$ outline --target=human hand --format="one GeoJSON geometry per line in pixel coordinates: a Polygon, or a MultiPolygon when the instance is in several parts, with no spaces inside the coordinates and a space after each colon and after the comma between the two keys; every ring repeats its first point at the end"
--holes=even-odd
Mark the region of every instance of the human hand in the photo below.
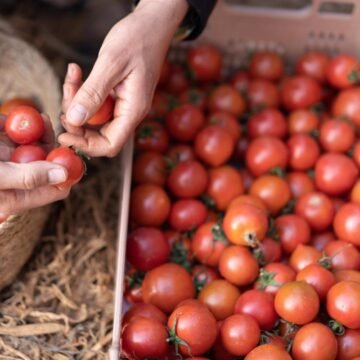
{"type": "Polygon", "coordinates": [[[186,0],[142,0],[135,11],[119,22],[110,30],[100,50],[98,58],[87,80],[82,84],[82,75],[80,67],[70,63],[64,85],[63,113],[62,122],[67,132],[60,135],[58,140],[62,145],[74,147],[91,156],[116,156],[135,128],[146,115],[150,108],[153,95],[161,70],[162,65],[174,34],[185,15],[188,7],[186,0]],[[114,119],[97,130],[82,127],[86,122],[99,108],[109,94],[113,95],[116,100],[114,119]]]}

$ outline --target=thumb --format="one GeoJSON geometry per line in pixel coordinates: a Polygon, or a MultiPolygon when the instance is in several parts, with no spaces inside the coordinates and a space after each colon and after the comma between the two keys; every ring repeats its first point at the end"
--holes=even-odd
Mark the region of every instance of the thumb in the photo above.
{"type": "Polygon", "coordinates": [[[66,169],[59,165],[50,162],[42,161],[38,161],[27,164],[0,163],[0,173],[2,174],[0,180],[0,190],[20,189],[25,190],[31,190],[43,186],[51,184],[60,184],[67,180],[68,174],[66,169]]]}
{"type": "Polygon", "coordinates": [[[116,79],[111,69],[114,68],[114,64],[108,64],[106,57],[102,56],[97,59],[97,60],[89,76],[77,92],[72,101],[66,114],[66,121],[71,125],[80,127],[85,124],[90,117],[94,115],[101,106],[111,91],[115,84],[116,79]]]}

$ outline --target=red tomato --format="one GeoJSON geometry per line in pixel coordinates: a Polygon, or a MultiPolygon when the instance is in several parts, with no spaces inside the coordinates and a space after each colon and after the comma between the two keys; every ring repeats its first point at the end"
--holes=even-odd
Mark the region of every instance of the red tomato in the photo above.
{"type": "Polygon", "coordinates": [[[108,96],[97,112],[87,121],[87,124],[93,126],[97,126],[102,125],[113,119],[114,115],[115,101],[112,96],[108,96]]]}
{"type": "Polygon", "coordinates": [[[240,292],[237,287],[233,285],[229,282],[223,279],[219,279],[212,282],[207,285],[203,288],[199,294],[198,298],[202,303],[208,307],[213,314],[217,320],[223,320],[227,318],[233,314],[234,310],[235,304],[240,295],[240,292]]]}
{"type": "Polygon", "coordinates": [[[21,145],[17,147],[16,147],[12,153],[11,156],[10,160],[11,162],[20,163],[28,163],[36,161],[41,161],[46,159],[47,155],[45,151],[41,146],[37,145],[21,145]]]}
{"type": "Polygon", "coordinates": [[[231,316],[224,320],[221,326],[220,331],[222,342],[224,346],[227,351],[234,355],[239,356],[245,355],[255,348],[260,338],[260,330],[259,326],[255,320],[251,316],[245,315],[241,315],[237,314],[231,316]]]}
{"type": "Polygon", "coordinates": [[[123,327],[137,317],[143,317],[151,319],[156,320],[165,325],[167,321],[167,317],[164,312],[163,312],[159,309],[153,305],[149,304],[141,303],[137,304],[134,304],[125,314],[122,321],[122,325],[123,327]]]}
{"type": "Polygon", "coordinates": [[[327,244],[332,241],[337,239],[335,237],[335,236],[332,232],[328,231],[328,232],[321,233],[313,235],[311,242],[314,247],[318,250],[320,251],[324,251],[327,244]]]}
{"type": "Polygon", "coordinates": [[[332,112],[333,116],[337,118],[343,117],[348,119],[352,121],[356,126],[360,126],[360,87],[354,87],[341,91],[338,95],[333,103],[332,112]]]}
{"type": "Polygon", "coordinates": [[[272,262],[280,261],[282,253],[281,245],[276,241],[273,239],[269,237],[265,237],[263,241],[260,242],[258,247],[253,250],[253,253],[258,262],[262,266],[272,262]]]}
{"type": "Polygon", "coordinates": [[[326,80],[326,72],[327,66],[329,62],[329,58],[327,54],[317,51],[311,51],[313,52],[308,52],[298,59],[296,66],[296,73],[299,75],[307,76],[312,78],[316,80],[321,83],[324,83],[326,80]]]}
{"type": "Polygon", "coordinates": [[[280,79],[283,75],[284,70],[284,66],[282,58],[276,52],[270,51],[259,51],[254,54],[251,59],[250,65],[249,67],[250,73],[254,78],[258,78],[272,81],[276,81],[280,79]]]}
{"type": "Polygon", "coordinates": [[[33,100],[26,98],[18,97],[7,100],[3,103],[0,108],[0,113],[6,115],[7,115],[12,111],[18,107],[21,106],[26,106],[31,107],[39,111],[40,110],[34,102],[33,100]]]}
{"type": "Polygon", "coordinates": [[[353,360],[357,359],[360,355],[360,330],[356,330],[346,329],[344,334],[338,337],[338,360],[353,360]]]}
{"type": "Polygon", "coordinates": [[[357,166],[360,167],[360,141],[358,141],[358,142],[354,144],[352,157],[357,166]]]}
{"type": "Polygon", "coordinates": [[[246,106],[245,101],[239,92],[230,85],[223,84],[219,86],[210,94],[208,106],[210,111],[214,112],[217,111],[225,111],[234,115],[238,117],[244,113],[246,106]]]}
{"type": "Polygon", "coordinates": [[[174,337],[174,343],[179,342],[179,349],[180,353],[186,356],[195,356],[205,354],[214,345],[217,335],[217,326],[215,318],[209,310],[199,302],[196,304],[194,300],[194,303],[183,304],[175,309],[170,316],[168,320],[168,327],[170,330],[170,337],[174,337]]]}
{"type": "Polygon", "coordinates": [[[169,145],[169,136],[163,126],[158,122],[148,120],[141,123],[138,127],[136,131],[136,137],[135,141],[137,149],[145,151],[154,151],[164,153],[167,149],[169,145]]]}
{"type": "Polygon", "coordinates": [[[270,81],[258,79],[254,79],[256,80],[251,81],[249,85],[247,95],[250,108],[253,109],[265,108],[272,107],[277,108],[280,102],[280,98],[279,91],[276,85],[270,81]]]}
{"type": "Polygon", "coordinates": [[[166,179],[166,162],[164,157],[160,153],[153,151],[145,151],[137,156],[134,161],[133,168],[133,173],[132,180],[137,184],[141,184],[148,183],[161,186],[164,186],[166,179]]]}
{"type": "Polygon", "coordinates": [[[272,136],[280,138],[284,138],[287,134],[287,122],[284,116],[278,109],[272,108],[268,108],[258,112],[251,116],[247,124],[247,133],[251,140],[252,139],[262,136],[272,136]]]}
{"type": "Polygon", "coordinates": [[[67,179],[64,183],[58,184],[55,186],[63,188],[72,186],[80,181],[85,171],[85,167],[83,162],[81,158],[71,149],[66,147],[59,147],[54,149],[47,155],[46,160],[60,165],[67,169],[68,175],[67,179]]]}
{"type": "Polygon", "coordinates": [[[171,64],[171,67],[168,79],[165,88],[170,92],[177,95],[183,92],[189,88],[190,82],[186,75],[184,68],[177,64],[171,64]]]}
{"type": "Polygon", "coordinates": [[[320,302],[317,294],[313,287],[304,282],[298,281],[285,283],[278,291],[275,297],[275,308],[280,317],[289,322],[299,325],[304,325],[314,320],[319,310],[320,302]]]}
{"type": "Polygon", "coordinates": [[[309,324],[308,324],[299,329],[295,336],[292,348],[292,355],[295,360],[305,359],[310,358],[318,360],[335,360],[337,351],[337,340],[333,332],[324,324],[314,322],[309,324]]]}
{"type": "Polygon", "coordinates": [[[331,268],[334,270],[360,270],[360,251],[352,244],[345,241],[339,240],[335,240],[337,241],[332,241],[328,243],[325,247],[325,251],[326,255],[330,258],[331,264],[331,268]]]}
{"type": "Polygon", "coordinates": [[[307,170],[312,168],[315,164],[320,155],[320,148],[318,144],[311,136],[304,134],[297,134],[290,137],[287,143],[289,150],[290,157],[289,160],[289,165],[295,170],[307,170]]]}
{"type": "Polygon", "coordinates": [[[217,271],[210,267],[205,265],[197,265],[192,268],[193,283],[194,282],[197,291],[201,291],[203,287],[207,285],[220,278],[220,277],[217,271]]]}
{"type": "Polygon", "coordinates": [[[167,153],[167,157],[172,163],[176,164],[183,161],[194,160],[195,160],[195,153],[193,148],[191,145],[183,144],[173,144],[175,145],[171,145],[167,153]]]}
{"type": "Polygon", "coordinates": [[[130,209],[130,218],[137,224],[141,226],[160,226],[166,221],[170,212],[170,199],[164,190],[159,186],[151,184],[142,184],[134,188],[131,194],[130,209]]]}
{"type": "Polygon", "coordinates": [[[159,85],[165,85],[171,72],[171,64],[166,58],[163,63],[159,79],[159,85]]]}
{"type": "Polygon", "coordinates": [[[249,86],[250,80],[250,76],[248,72],[241,70],[239,71],[234,73],[230,81],[232,86],[238,91],[243,94],[245,94],[247,91],[249,86]]]}
{"type": "Polygon", "coordinates": [[[192,74],[197,81],[207,81],[218,80],[220,76],[222,65],[222,56],[220,52],[217,48],[207,45],[199,45],[189,50],[187,57],[187,63],[192,74]]]}
{"type": "Polygon", "coordinates": [[[254,247],[264,238],[268,229],[268,221],[266,213],[258,207],[246,204],[239,204],[241,205],[234,206],[228,209],[225,215],[223,223],[223,228],[226,235],[230,242],[239,245],[244,245],[254,247]]]}
{"type": "Polygon", "coordinates": [[[336,277],[337,282],[348,280],[353,281],[360,283],[360,272],[356,270],[337,270],[339,271],[334,271],[335,279],[336,277]]]}
{"type": "Polygon", "coordinates": [[[292,111],[289,115],[289,120],[288,118],[289,126],[289,133],[293,135],[294,134],[308,134],[318,129],[320,121],[317,115],[313,112],[309,110],[303,109],[292,111]]]}
{"type": "Polygon", "coordinates": [[[127,240],[127,259],[138,271],[148,271],[168,261],[170,253],[170,247],[163,233],[159,230],[155,228],[150,228],[140,227],[130,233],[127,240]]]}
{"type": "Polygon", "coordinates": [[[322,256],[322,253],[313,247],[300,244],[299,243],[291,255],[289,261],[290,266],[297,272],[298,272],[305,268],[309,265],[318,263],[322,256]]]}
{"type": "Polygon", "coordinates": [[[166,127],[169,133],[175,140],[184,142],[191,141],[194,139],[196,135],[205,124],[205,119],[202,111],[193,105],[189,104],[185,104],[176,108],[169,112],[166,118],[166,127]]]}
{"type": "Polygon", "coordinates": [[[287,174],[287,181],[290,188],[291,193],[292,197],[296,199],[305,194],[315,191],[315,187],[313,179],[306,173],[304,172],[299,172],[295,171],[287,174]]]}
{"type": "Polygon", "coordinates": [[[352,281],[341,281],[334,285],[329,291],[327,295],[327,299],[326,308],[329,316],[343,325],[350,329],[360,329],[360,283],[352,281]]]}
{"type": "Polygon", "coordinates": [[[333,153],[328,153],[321,156],[316,163],[315,172],[315,182],[318,189],[323,192],[329,195],[340,195],[349,191],[355,183],[359,174],[359,171],[354,162],[348,157],[346,155],[333,153]]]}
{"type": "Polygon", "coordinates": [[[352,189],[350,195],[350,201],[357,204],[360,204],[360,181],[358,180],[357,180],[352,189]]]}
{"type": "Polygon", "coordinates": [[[149,113],[149,117],[152,119],[161,118],[165,117],[168,111],[169,111],[177,105],[177,101],[174,96],[165,92],[159,91],[155,91],[155,93],[153,99],[151,108],[149,113]]]}
{"type": "Polygon", "coordinates": [[[192,160],[181,162],[173,169],[168,177],[167,182],[168,187],[173,195],[182,198],[190,198],[197,197],[204,193],[206,189],[208,182],[208,175],[204,167],[200,162],[192,160]]]}
{"type": "Polygon", "coordinates": [[[281,90],[281,99],[283,104],[287,110],[294,110],[307,108],[317,103],[321,100],[322,95],[321,88],[317,81],[309,77],[305,76],[293,76],[286,79],[282,85],[281,90]]]}
{"type": "Polygon", "coordinates": [[[257,322],[262,330],[271,330],[275,324],[278,319],[278,315],[275,311],[274,304],[274,295],[270,293],[255,289],[253,289],[245,292],[239,297],[236,303],[235,308],[235,313],[248,315],[254,318],[257,322]]]}
{"type": "Polygon", "coordinates": [[[228,161],[233,153],[235,147],[235,143],[232,135],[226,130],[218,126],[212,125],[204,128],[198,133],[195,139],[195,153],[198,158],[208,165],[215,167],[223,164],[228,161]]]}
{"type": "Polygon", "coordinates": [[[206,105],[206,97],[205,93],[201,90],[197,88],[191,88],[184,91],[184,92],[180,94],[179,99],[181,104],[190,104],[196,107],[201,110],[204,110],[206,105]]]}
{"type": "Polygon", "coordinates": [[[161,310],[167,313],[171,312],[181,301],[193,298],[195,294],[195,288],[191,276],[182,266],[171,263],[165,263],[146,273],[142,286],[143,298],[145,303],[149,303],[155,305],[161,310]]]}
{"type": "Polygon", "coordinates": [[[4,129],[8,137],[14,142],[18,144],[29,144],[37,141],[42,138],[45,132],[45,126],[44,121],[41,115],[37,110],[30,106],[21,105],[15,108],[9,113],[6,119],[4,129]]]}
{"type": "Polygon", "coordinates": [[[326,69],[326,73],[328,82],[333,86],[337,88],[342,89],[348,88],[359,82],[360,70],[359,63],[357,59],[349,55],[343,54],[336,56],[332,59],[329,62],[326,69]]]}
{"type": "Polygon", "coordinates": [[[232,136],[234,139],[234,141],[238,141],[241,135],[241,129],[237,119],[236,116],[226,112],[222,111],[217,111],[212,113],[211,113],[208,118],[208,125],[215,125],[223,128],[229,132],[232,136]]]}
{"type": "Polygon", "coordinates": [[[196,228],[205,222],[207,217],[207,209],[205,205],[200,201],[195,199],[182,199],[184,200],[179,200],[173,203],[172,206],[169,217],[169,223],[172,228],[178,231],[188,231],[192,230],[196,228]]]}
{"type": "Polygon", "coordinates": [[[258,176],[268,172],[275,168],[279,168],[283,169],[286,168],[288,161],[288,150],[284,142],[277,138],[268,136],[263,136],[255,139],[250,143],[246,153],[246,164],[251,173],[255,176],[258,176]]]}
{"type": "Polygon", "coordinates": [[[240,246],[230,246],[223,251],[220,257],[219,264],[219,270],[221,275],[227,280],[235,285],[242,286],[251,284],[258,277],[259,267],[257,262],[250,251],[246,247],[240,246]],[[239,269],[243,269],[240,272],[239,269]]]}
{"type": "Polygon", "coordinates": [[[231,201],[228,207],[228,209],[235,207],[238,205],[244,204],[251,205],[257,207],[262,210],[267,214],[268,210],[266,206],[262,200],[255,196],[249,194],[245,194],[236,197],[231,201]]]}
{"type": "Polygon", "coordinates": [[[357,246],[360,246],[360,204],[347,203],[341,207],[337,213],[336,213],[333,226],[336,234],[340,239],[347,241],[357,246]]]}
{"type": "Polygon", "coordinates": [[[251,352],[249,352],[245,358],[245,360],[290,360],[292,359],[288,353],[284,350],[281,349],[277,346],[269,344],[266,344],[255,347],[251,352]]]}

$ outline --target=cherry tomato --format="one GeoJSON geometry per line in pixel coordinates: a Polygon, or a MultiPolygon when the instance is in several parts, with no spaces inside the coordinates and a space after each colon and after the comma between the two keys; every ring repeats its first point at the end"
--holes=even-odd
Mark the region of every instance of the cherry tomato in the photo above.
{"type": "Polygon", "coordinates": [[[328,64],[326,70],[327,79],[330,84],[334,87],[341,89],[348,88],[359,82],[360,70],[359,63],[356,58],[349,55],[341,54],[331,59],[328,64]]]}
{"type": "Polygon", "coordinates": [[[187,57],[187,63],[193,75],[197,81],[209,81],[216,80],[219,78],[222,66],[222,56],[220,52],[217,48],[207,45],[199,45],[189,50],[187,57]]]}
{"type": "Polygon", "coordinates": [[[225,111],[230,113],[238,117],[244,113],[246,106],[245,101],[239,92],[234,88],[230,85],[220,85],[210,94],[208,106],[211,112],[218,111],[225,111]]]}
{"type": "Polygon", "coordinates": [[[342,281],[335,284],[329,291],[327,295],[326,309],[330,317],[337,321],[343,325],[350,329],[360,329],[360,283],[352,281],[342,281]]]}
{"type": "Polygon", "coordinates": [[[26,98],[18,97],[7,100],[0,107],[0,113],[6,115],[7,115],[15,109],[20,106],[26,106],[31,107],[39,111],[40,110],[33,100],[26,98]]]}
{"type": "Polygon", "coordinates": [[[234,198],[230,203],[228,207],[228,209],[235,207],[238,205],[244,204],[251,205],[257,207],[262,210],[267,214],[268,210],[266,206],[262,200],[255,196],[248,194],[243,194],[245,195],[240,195],[234,198]]]}
{"type": "Polygon", "coordinates": [[[165,325],[167,322],[167,317],[164,312],[163,312],[159,309],[153,305],[149,304],[141,303],[137,304],[134,304],[125,314],[122,321],[122,325],[123,327],[137,317],[143,317],[151,319],[156,320],[165,325]]]}
{"type": "Polygon", "coordinates": [[[131,232],[128,237],[127,244],[127,259],[138,271],[148,271],[168,261],[170,253],[170,247],[164,235],[160,230],[153,228],[140,227],[131,232]]]}
{"type": "Polygon", "coordinates": [[[275,308],[280,317],[289,322],[299,325],[304,325],[314,320],[319,310],[320,303],[318,295],[312,286],[302,281],[293,281],[285,284],[277,291],[275,298],[275,308]]]}
{"type": "Polygon", "coordinates": [[[340,117],[346,118],[352,121],[356,126],[360,126],[360,87],[354,87],[341,91],[338,95],[333,103],[332,112],[333,116],[337,118],[342,118],[340,117]]]}
{"type": "Polygon", "coordinates": [[[208,165],[215,167],[223,164],[229,160],[233,152],[235,147],[235,143],[232,135],[225,129],[215,125],[211,125],[204,128],[198,133],[195,139],[195,153],[199,159],[208,165]]]}
{"type": "Polygon", "coordinates": [[[322,124],[320,131],[320,135],[319,140],[322,146],[326,151],[333,152],[345,152],[349,150],[353,144],[355,140],[355,132],[353,127],[347,122],[339,120],[329,120],[322,124]]]}
{"type": "Polygon", "coordinates": [[[360,272],[356,270],[337,270],[339,271],[334,271],[334,275],[337,281],[338,282],[347,280],[354,281],[360,283],[360,272]]]}
{"type": "Polygon", "coordinates": [[[234,310],[235,304],[240,295],[240,292],[237,287],[233,285],[226,280],[220,279],[212,282],[207,285],[200,291],[198,299],[209,308],[217,320],[223,320],[227,318],[233,314],[234,310]]]}
{"type": "Polygon", "coordinates": [[[154,151],[164,153],[167,149],[169,145],[169,137],[165,129],[160,123],[155,121],[148,120],[141,123],[138,127],[136,131],[136,137],[135,141],[137,149],[145,151],[154,151]]]}
{"type": "Polygon", "coordinates": [[[184,68],[177,64],[171,64],[171,68],[170,72],[165,88],[170,92],[177,95],[183,92],[189,88],[190,82],[186,75],[184,68]]]}
{"type": "Polygon", "coordinates": [[[205,119],[202,111],[193,105],[189,104],[185,104],[176,108],[169,112],[166,118],[166,127],[169,133],[175,140],[184,142],[191,141],[194,139],[196,135],[205,124],[205,119]]]}
{"type": "Polygon", "coordinates": [[[220,331],[222,342],[224,346],[227,351],[234,355],[239,356],[245,355],[255,348],[260,338],[260,330],[259,326],[255,320],[251,316],[245,315],[236,314],[225,319],[221,326],[220,331]]]}
{"type": "Polygon", "coordinates": [[[298,76],[300,75],[287,78],[282,85],[281,90],[281,97],[282,103],[287,110],[294,110],[307,108],[317,103],[321,100],[322,95],[321,88],[317,81],[309,77],[305,76],[298,76]]]}
{"type": "Polygon", "coordinates": [[[246,204],[239,204],[241,205],[234,206],[228,209],[225,215],[223,223],[223,228],[226,235],[230,242],[239,245],[244,245],[254,247],[264,238],[268,229],[268,221],[266,213],[258,207],[246,204]]]}
{"type": "Polygon", "coordinates": [[[310,136],[306,134],[297,134],[290,137],[287,143],[289,150],[289,164],[293,170],[307,170],[312,168],[315,164],[320,155],[320,148],[317,142],[310,136]]]}
{"type": "Polygon", "coordinates": [[[335,234],[341,239],[349,242],[357,246],[360,246],[360,204],[347,203],[339,209],[335,216],[334,222],[333,227],[334,225],[335,234]]]}
{"type": "Polygon", "coordinates": [[[283,75],[284,70],[284,66],[282,58],[276,52],[270,51],[259,51],[252,56],[249,68],[252,77],[257,78],[273,81],[279,80],[283,75]]]}
{"type": "Polygon", "coordinates": [[[151,108],[149,112],[149,118],[153,119],[160,118],[164,118],[168,111],[169,111],[177,105],[177,99],[172,95],[168,93],[156,90],[154,95],[151,108]]]}
{"type": "Polygon", "coordinates": [[[290,266],[297,272],[301,271],[303,269],[309,265],[318,263],[322,256],[321,252],[309,245],[305,245],[299,244],[295,249],[291,255],[289,261],[290,266]]]}
{"type": "Polygon", "coordinates": [[[353,149],[352,153],[353,151],[352,157],[357,166],[360,167],[360,141],[357,141],[354,145],[353,149]]]}
{"type": "Polygon", "coordinates": [[[290,360],[292,359],[288,353],[284,350],[281,349],[277,346],[269,344],[266,344],[255,347],[251,352],[249,352],[245,358],[245,360],[290,360]]]}
{"type": "Polygon", "coordinates": [[[229,132],[232,136],[233,137],[235,142],[238,141],[241,135],[241,129],[237,119],[235,115],[222,111],[218,111],[211,113],[208,118],[208,125],[215,125],[223,128],[229,132]]]}
{"type": "Polygon", "coordinates": [[[180,94],[179,99],[181,104],[190,104],[196,107],[201,110],[204,110],[206,105],[206,97],[205,93],[201,90],[197,88],[191,88],[184,91],[184,92],[180,94]]]}
{"type": "Polygon", "coordinates": [[[298,171],[296,171],[288,173],[286,178],[291,192],[292,198],[296,199],[305,194],[315,191],[315,185],[313,180],[307,173],[298,171]]]}
{"type": "Polygon", "coordinates": [[[113,119],[114,115],[115,101],[112,96],[108,96],[97,112],[87,121],[87,124],[93,126],[97,126],[102,125],[113,119]]]}
{"type": "Polygon", "coordinates": [[[67,169],[68,175],[67,180],[60,184],[58,184],[55,186],[63,188],[72,186],[80,181],[85,171],[85,167],[83,162],[81,158],[71,149],[66,147],[59,147],[54,149],[47,155],[46,160],[47,161],[53,162],[62,166],[67,169]]]}
{"type": "Polygon", "coordinates": [[[323,192],[329,195],[340,195],[349,191],[355,183],[359,174],[359,171],[354,162],[348,157],[346,155],[333,153],[328,153],[321,156],[318,160],[315,167],[315,182],[318,189],[323,192]]]}
{"type": "Polygon", "coordinates": [[[256,80],[251,81],[249,85],[247,94],[248,98],[248,102],[251,109],[267,108],[270,107],[277,108],[280,102],[280,98],[279,91],[276,85],[270,81],[258,79],[254,79],[256,80]]]}
{"type": "Polygon", "coordinates": [[[265,237],[263,241],[260,242],[258,247],[253,250],[253,253],[258,262],[262,266],[272,262],[280,261],[282,253],[281,245],[276,241],[273,239],[269,237],[265,237]]]}
{"type": "Polygon", "coordinates": [[[352,360],[357,359],[360,355],[360,330],[346,329],[344,334],[337,338],[338,346],[338,351],[337,355],[339,360],[352,360]]]}
{"type": "Polygon", "coordinates": [[[330,242],[334,240],[336,240],[335,235],[330,231],[326,232],[313,235],[311,242],[314,247],[318,250],[323,252],[325,249],[326,245],[330,242]]]}
{"type": "Polygon", "coordinates": [[[330,60],[327,54],[323,52],[317,51],[312,51],[306,53],[298,59],[296,66],[296,73],[299,75],[308,76],[321,83],[324,83],[326,80],[326,74],[327,66],[330,60]]]}
{"type": "Polygon", "coordinates": [[[210,267],[205,265],[197,265],[192,268],[192,272],[193,282],[195,284],[196,288],[197,291],[201,291],[205,286],[220,278],[220,277],[217,271],[210,267]]]}
{"type": "Polygon", "coordinates": [[[232,86],[238,91],[243,94],[245,94],[247,91],[249,86],[250,80],[250,76],[248,72],[241,70],[239,71],[234,73],[230,81],[232,86]]]}
{"type": "Polygon", "coordinates": [[[130,209],[130,218],[136,223],[141,226],[161,226],[166,220],[170,212],[170,199],[164,190],[159,186],[151,184],[142,184],[134,188],[131,194],[130,209]]]}
{"type": "Polygon", "coordinates": [[[46,159],[47,155],[45,151],[41,146],[37,145],[21,145],[17,147],[16,147],[12,153],[11,156],[10,160],[11,162],[20,163],[28,163],[36,161],[41,161],[46,159]]]}
{"type": "Polygon", "coordinates": [[[220,257],[219,264],[219,270],[221,275],[227,280],[235,285],[242,286],[251,284],[258,277],[259,267],[257,262],[250,251],[245,247],[236,245],[238,246],[231,246],[225,249],[222,253],[220,257]],[[243,269],[240,272],[239,269],[243,269]]]}
{"type": "Polygon", "coordinates": [[[328,257],[330,257],[331,267],[334,270],[360,270],[360,251],[352,244],[345,241],[339,240],[335,240],[337,241],[332,241],[328,243],[325,247],[325,252],[328,257]]]}
{"type": "Polygon", "coordinates": [[[183,144],[173,144],[175,145],[171,145],[167,153],[167,157],[172,163],[176,164],[183,161],[194,160],[195,160],[195,153],[193,148],[191,145],[183,144]]]}
{"type": "Polygon", "coordinates": [[[295,110],[290,113],[288,119],[289,125],[289,132],[291,135],[298,134],[309,134],[318,129],[320,121],[317,115],[313,112],[309,110],[303,109],[298,109],[300,110],[295,110]]]}
{"type": "Polygon", "coordinates": [[[360,202],[360,180],[357,180],[352,189],[350,195],[350,201],[353,203],[359,204],[360,202]]]}
{"type": "Polygon", "coordinates": [[[152,304],[156,306],[161,310],[169,314],[181,301],[193,298],[195,294],[195,288],[191,276],[182,266],[171,263],[167,263],[157,267],[154,269],[146,273],[142,286],[143,296],[144,302],[152,304]]]}
{"type": "Polygon", "coordinates": [[[314,323],[307,324],[300,328],[296,334],[294,340],[292,347],[292,357],[296,360],[311,358],[319,360],[335,360],[337,352],[337,340],[333,332],[326,326],[324,324],[313,322],[314,323]]]}
{"type": "Polygon", "coordinates": [[[170,75],[171,71],[171,64],[166,58],[163,63],[159,79],[159,85],[165,85],[170,75]]]}

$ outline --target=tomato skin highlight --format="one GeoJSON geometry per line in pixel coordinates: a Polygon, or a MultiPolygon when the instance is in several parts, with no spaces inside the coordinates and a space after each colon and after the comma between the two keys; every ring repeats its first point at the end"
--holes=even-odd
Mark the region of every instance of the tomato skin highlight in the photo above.
{"type": "Polygon", "coordinates": [[[326,70],[327,79],[330,84],[334,87],[341,89],[349,88],[359,81],[359,71],[360,69],[358,61],[353,57],[349,55],[341,54],[331,59],[328,64],[326,70]]]}
{"type": "Polygon", "coordinates": [[[28,163],[36,161],[41,161],[46,159],[47,155],[46,151],[40,146],[36,145],[21,145],[14,149],[14,150],[11,155],[10,161],[12,162],[19,163],[28,163]]]}
{"type": "Polygon", "coordinates": [[[326,72],[329,61],[330,60],[327,54],[319,51],[312,51],[306,53],[301,57],[299,58],[296,66],[296,70],[297,74],[307,76],[312,78],[316,80],[321,83],[324,83],[326,80],[326,72]]]}
{"type": "Polygon", "coordinates": [[[284,66],[282,58],[275,52],[269,51],[257,51],[252,57],[250,64],[249,70],[252,77],[262,79],[273,81],[279,80],[283,75],[284,70],[284,66]]]}
{"type": "Polygon", "coordinates": [[[113,97],[112,96],[108,96],[97,112],[87,121],[87,124],[93,126],[99,126],[103,125],[108,122],[112,119],[114,115],[115,101],[113,97]]]}
{"type": "Polygon", "coordinates": [[[335,215],[334,224],[333,223],[335,234],[341,239],[347,241],[357,246],[360,246],[360,205],[352,203],[347,203],[343,205],[335,215]]]}
{"type": "Polygon", "coordinates": [[[142,303],[138,303],[138,304],[133,305],[125,314],[122,321],[122,325],[124,328],[124,326],[135,318],[140,316],[143,317],[151,319],[156,320],[165,325],[167,321],[167,318],[164,312],[163,312],[153,305],[149,304],[142,303]]]}

